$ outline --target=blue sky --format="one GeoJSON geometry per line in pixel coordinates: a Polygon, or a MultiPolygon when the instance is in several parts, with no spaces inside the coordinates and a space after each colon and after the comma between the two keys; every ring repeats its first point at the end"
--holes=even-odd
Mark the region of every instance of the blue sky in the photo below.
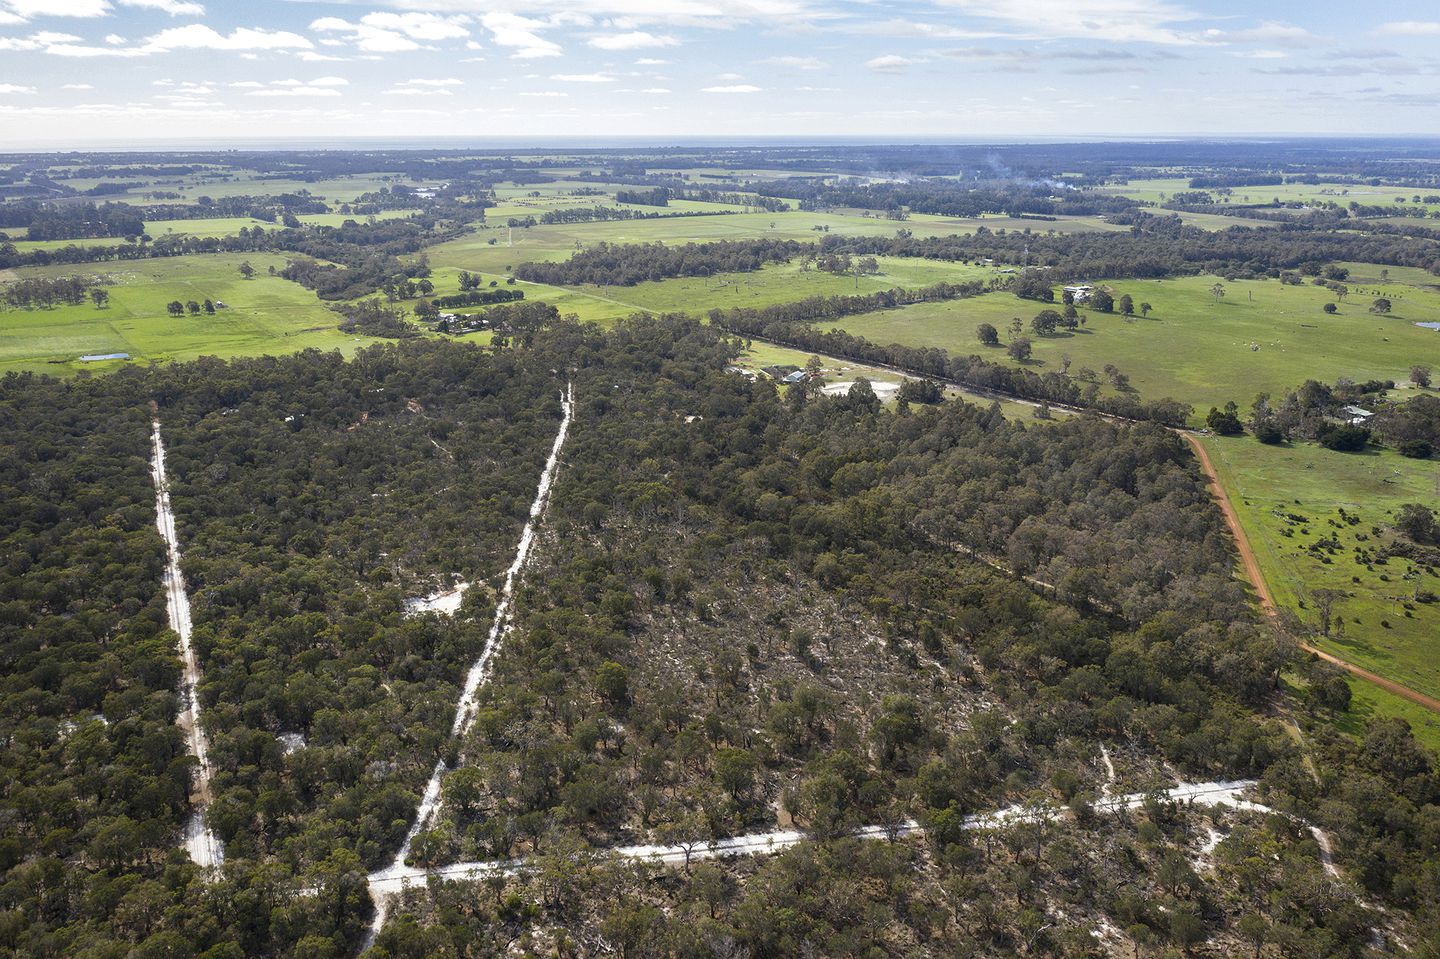
{"type": "Polygon", "coordinates": [[[1237,133],[1440,134],[1440,3],[1419,0],[1364,5],[1325,0],[925,0],[903,3],[856,0],[332,0],[0,0],[0,146],[101,144],[106,141],[354,136],[823,135],[1002,137],[1237,133]]]}

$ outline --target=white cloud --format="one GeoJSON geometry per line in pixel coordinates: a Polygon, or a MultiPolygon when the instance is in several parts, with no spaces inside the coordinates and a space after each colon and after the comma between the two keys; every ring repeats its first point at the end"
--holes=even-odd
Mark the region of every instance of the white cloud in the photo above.
{"type": "Polygon", "coordinates": [[[451,39],[464,39],[469,37],[469,31],[464,24],[469,23],[469,18],[461,16],[443,16],[431,13],[393,13],[378,12],[367,14],[359,22],[364,26],[401,33],[416,40],[435,41],[451,39]]]}
{"type": "Polygon", "coordinates": [[[0,95],[24,94],[29,95],[37,92],[35,87],[6,83],[0,83],[0,95]]]}
{"type": "Polygon", "coordinates": [[[112,45],[122,45],[128,42],[126,38],[120,35],[111,33],[105,37],[105,42],[112,45]]]}
{"type": "Polygon", "coordinates": [[[767,58],[761,62],[772,65],[802,70],[820,70],[828,65],[816,57],[788,55],[767,58]]]}
{"type": "Polygon", "coordinates": [[[93,85],[84,83],[68,83],[61,86],[61,90],[80,91],[88,91],[94,89],[93,85]]]}
{"type": "Polygon", "coordinates": [[[339,56],[324,54],[311,50],[302,50],[297,55],[300,60],[306,62],[344,62],[347,58],[339,56]]]}
{"type": "Polygon", "coordinates": [[[675,37],[667,35],[657,35],[642,31],[635,31],[626,33],[593,37],[588,42],[590,46],[605,50],[619,51],[676,46],[679,42],[675,37]]]}
{"type": "Polygon", "coordinates": [[[454,78],[430,79],[417,78],[404,81],[401,85],[403,86],[436,88],[445,87],[460,86],[464,84],[464,81],[454,78]]]}
{"type": "Polygon", "coordinates": [[[972,16],[1002,23],[1012,35],[1025,38],[1090,39],[1114,42],[1145,42],[1167,44],[1189,44],[1199,42],[1199,38],[1173,26],[1197,19],[1197,14],[1169,0],[935,0],[939,5],[972,16]]]}
{"type": "Polygon", "coordinates": [[[256,97],[337,97],[341,95],[339,91],[331,87],[318,87],[306,85],[299,86],[278,86],[249,91],[246,95],[256,97]]]}
{"type": "Polygon", "coordinates": [[[1440,22],[1434,21],[1399,21],[1385,23],[1376,28],[1374,32],[1381,35],[1410,36],[1422,35],[1431,36],[1440,35],[1440,22]]]}
{"type": "Polygon", "coordinates": [[[23,24],[27,21],[23,17],[5,10],[0,10],[0,26],[10,26],[23,24]]]}
{"type": "Polygon", "coordinates": [[[264,84],[257,81],[248,80],[246,81],[239,81],[230,83],[229,87],[240,89],[254,89],[264,87],[264,84]]]}
{"type": "Polygon", "coordinates": [[[173,16],[202,16],[206,12],[202,4],[188,0],[117,0],[123,6],[157,10],[173,16]]]}
{"type": "Polygon", "coordinates": [[[634,61],[636,65],[643,66],[654,66],[667,65],[672,62],[668,60],[652,58],[640,58],[634,61]]]}
{"type": "Polygon", "coordinates": [[[875,57],[865,62],[866,67],[881,72],[900,72],[913,65],[927,62],[923,59],[907,57],[893,54],[888,54],[875,57]]]}
{"type": "Polygon", "coordinates": [[[495,44],[515,49],[512,58],[525,59],[558,56],[562,51],[559,45],[538,35],[535,31],[549,25],[542,21],[531,19],[506,12],[494,12],[483,14],[481,21],[485,28],[491,31],[495,44]]]}
{"type": "Polygon", "coordinates": [[[534,97],[553,98],[568,97],[568,93],[557,91],[540,91],[536,92],[520,92],[520,96],[534,97]]]}
{"type": "Polygon", "coordinates": [[[576,83],[607,83],[614,82],[615,78],[608,75],[597,73],[589,74],[555,74],[550,76],[551,80],[576,83]]]}
{"type": "Polygon", "coordinates": [[[716,94],[748,94],[760,92],[762,88],[748,84],[737,84],[733,85],[727,85],[713,86],[702,88],[701,92],[716,94]]]}
{"type": "Polygon", "coordinates": [[[653,87],[640,90],[639,92],[647,94],[670,94],[671,90],[661,87],[653,87]]]}
{"type": "Polygon", "coordinates": [[[104,16],[111,10],[108,0],[7,0],[11,15],[23,19],[50,16],[88,18],[104,16]]]}

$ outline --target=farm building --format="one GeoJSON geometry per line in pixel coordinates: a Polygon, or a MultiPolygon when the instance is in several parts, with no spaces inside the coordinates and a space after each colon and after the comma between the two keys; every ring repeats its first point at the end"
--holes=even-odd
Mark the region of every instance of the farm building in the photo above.
{"type": "Polygon", "coordinates": [[[1370,420],[1374,412],[1352,405],[1348,405],[1342,408],[1342,417],[1347,424],[1352,425],[1362,425],[1370,420]]]}
{"type": "Polygon", "coordinates": [[[1093,287],[1089,285],[1064,286],[1063,292],[1071,294],[1074,303],[1081,303],[1088,299],[1093,292],[1093,287]]]}

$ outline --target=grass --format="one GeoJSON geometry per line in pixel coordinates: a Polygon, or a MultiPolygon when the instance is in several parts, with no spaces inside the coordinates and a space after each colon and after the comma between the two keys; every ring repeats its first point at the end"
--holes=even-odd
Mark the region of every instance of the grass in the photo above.
{"type": "Polygon", "coordinates": [[[1244,525],[1265,579],[1279,605],[1296,613],[1307,627],[1318,631],[1318,616],[1312,592],[1323,587],[1347,592],[1335,611],[1345,619],[1344,635],[1314,639],[1316,645],[1335,655],[1432,696],[1440,696],[1440,662],[1434,658],[1433,641],[1440,633],[1440,604],[1409,603],[1416,586],[1440,593],[1440,571],[1430,572],[1401,557],[1367,564],[1357,561],[1356,547],[1369,551],[1398,538],[1390,527],[1396,511],[1405,503],[1434,503],[1440,491],[1440,462],[1408,459],[1390,451],[1350,454],[1334,452],[1306,442],[1270,448],[1249,437],[1210,437],[1203,440],[1244,525]],[[1334,548],[1321,552],[1310,551],[1307,546],[1334,535],[1334,548]],[[1354,525],[1340,518],[1340,509],[1360,520],[1354,525]]]}
{"type": "MultiPolygon", "coordinates": [[[[237,235],[241,228],[261,227],[268,231],[283,228],[281,223],[242,217],[216,217],[178,220],[154,220],[146,222],[146,232],[153,238],[171,235],[187,235],[203,238],[237,235]]],[[[73,245],[83,247],[116,245],[124,242],[124,237],[108,237],[71,240],[33,241],[17,241],[14,246],[22,253],[39,249],[58,249],[73,245]]],[[[301,215],[297,218],[304,223],[337,227],[347,220],[365,221],[368,217],[334,213],[301,215]]],[[[406,217],[416,211],[392,210],[376,214],[374,218],[382,220],[406,217]]]]}
{"type": "MultiPolygon", "coordinates": [[[[1268,203],[1277,198],[1282,202],[1323,203],[1334,202],[1345,206],[1354,201],[1364,206],[1395,205],[1408,210],[1419,207],[1429,210],[1440,209],[1434,204],[1416,204],[1411,200],[1415,195],[1430,196],[1440,194],[1440,190],[1432,188],[1417,189],[1404,187],[1345,184],[1317,184],[1286,183],[1281,185],[1236,187],[1232,189],[1231,205],[1268,203]],[[1406,198],[1404,203],[1397,203],[1399,197],[1406,198]]],[[[1149,179],[1132,179],[1128,184],[1102,188],[1106,192],[1127,196],[1147,202],[1158,203],[1176,193],[1191,191],[1188,178],[1153,178],[1149,179]]],[[[1217,210],[1224,210],[1225,203],[1217,204],[1217,210]]]]}
{"type": "MultiPolygon", "coordinates": [[[[776,264],[755,272],[722,274],[706,278],[677,278],[639,284],[630,287],[558,286],[520,281],[515,284],[526,292],[527,298],[553,304],[564,314],[574,313],[583,320],[608,323],[638,312],[686,312],[698,315],[716,307],[760,307],[799,300],[807,297],[867,293],[899,287],[915,288],[943,281],[954,282],[991,276],[991,269],[912,258],[880,258],[881,274],[873,276],[840,276],[813,270],[802,273],[799,263],[776,264]]],[[[458,291],[459,268],[444,267],[433,270],[432,278],[439,296],[458,291]]],[[[503,282],[504,273],[473,270],[491,279],[503,282]]]]}
{"type": "Polygon", "coordinates": [[[1233,400],[1245,407],[1262,391],[1278,395],[1310,378],[1332,381],[1343,375],[1356,380],[1382,378],[1406,381],[1411,365],[1429,356],[1440,361],[1440,341],[1435,332],[1414,326],[1416,320],[1440,320],[1440,293],[1393,283],[1393,313],[1383,317],[1367,312],[1370,299],[1353,293],[1334,316],[1321,311],[1335,297],[1319,286],[1285,286],[1276,281],[1222,281],[1213,275],[1154,281],[1120,280],[1108,285],[1154,307],[1148,319],[1082,310],[1086,325],[1074,333],[1040,338],[1028,332],[1028,320],[1047,305],[996,292],[968,300],[924,304],[846,318],[833,325],[879,343],[939,346],[964,355],[975,353],[1009,363],[1003,348],[982,348],[974,332],[985,321],[1002,331],[1002,342],[1008,341],[1008,324],[1018,315],[1035,347],[1031,367],[1042,373],[1060,368],[1063,354],[1072,357],[1072,374],[1084,367],[1099,371],[1109,362],[1125,373],[1144,399],[1172,397],[1196,407],[1198,421],[1209,408],[1233,400]],[[1217,304],[1209,290],[1218,281],[1226,287],[1226,296],[1217,304]]]}
{"type": "MultiPolygon", "coordinates": [[[[735,361],[738,367],[759,371],[768,366],[785,365],[804,367],[811,354],[788,348],[765,343],[754,343],[735,361]]],[[[819,357],[825,370],[824,383],[851,380],[861,375],[873,382],[901,382],[906,378],[893,371],[876,368],[821,354],[819,357]]],[[[1034,420],[1035,408],[1027,404],[1009,400],[995,400],[970,391],[952,388],[947,390],[947,394],[978,405],[988,406],[997,401],[1004,416],[1014,419],[1034,420]]],[[[1061,419],[1069,415],[1062,412],[1053,412],[1054,418],[1061,419]]]]}
{"type": "Polygon", "coordinates": [[[127,352],[134,362],[181,360],[204,355],[236,356],[286,353],[308,348],[339,349],[348,354],[370,340],[340,333],[336,315],[321,304],[311,291],[287,280],[265,275],[269,266],[283,267],[284,257],[258,254],[179,257],[103,265],[105,270],[80,271],[73,267],[51,267],[26,272],[42,275],[71,275],[83,271],[111,279],[109,307],[99,310],[89,303],[46,310],[0,312],[0,372],[31,370],[61,375],[83,369],[98,371],[123,365],[124,360],[79,364],[78,355],[127,352]],[[215,315],[170,317],[165,306],[173,299],[202,301],[208,298],[229,305],[215,315]],[[247,282],[238,273],[237,266],[247,258],[259,273],[247,282]]]}
{"type": "Polygon", "coordinates": [[[1357,738],[1363,737],[1370,723],[1381,718],[1399,717],[1408,723],[1417,741],[1433,751],[1440,753],[1440,717],[1433,712],[1364,680],[1351,677],[1349,681],[1352,696],[1349,710],[1336,716],[1334,722],[1336,728],[1357,738]]]}

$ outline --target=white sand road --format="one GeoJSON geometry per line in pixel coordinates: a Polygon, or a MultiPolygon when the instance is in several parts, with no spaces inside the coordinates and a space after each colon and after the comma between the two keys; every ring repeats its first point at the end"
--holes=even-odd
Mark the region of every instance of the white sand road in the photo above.
{"type": "MultiPolygon", "coordinates": [[[[637,845],[595,850],[597,855],[677,865],[696,860],[772,854],[794,846],[811,837],[801,830],[783,830],[742,835],[718,840],[670,845],[637,845]]],[[[369,875],[370,892],[377,904],[410,888],[420,888],[432,878],[451,881],[476,881],[497,875],[511,875],[524,872],[531,864],[527,858],[498,861],[459,862],[429,869],[396,864],[369,875]]],[[[1152,796],[1190,805],[1231,808],[1264,813],[1273,811],[1243,797],[1255,785],[1255,780],[1187,782],[1161,791],[1128,794],[1099,799],[1091,808],[1097,813],[1112,813],[1139,808],[1152,796]]],[[[963,827],[970,830],[1002,829],[1027,822],[1050,822],[1071,815],[1068,807],[1018,805],[968,816],[963,827]]],[[[892,839],[923,833],[923,827],[911,819],[899,823],[864,826],[852,834],[859,839],[892,839]]]]}
{"type": "Polygon", "coordinates": [[[190,753],[197,759],[191,799],[193,810],[184,827],[185,846],[193,861],[202,867],[213,868],[223,864],[223,846],[205,823],[205,811],[211,798],[210,787],[211,769],[208,757],[208,741],[201,721],[197,690],[202,674],[191,641],[191,613],[189,600],[180,567],[180,551],[171,504],[160,420],[152,419],[152,478],[156,491],[156,524],[167,546],[167,559],[163,582],[167,598],[167,610],[170,626],[178,634],[182,663],[181,703],[177,723],[185,733],[190,753]]]}
{"type": "MultiPolygon", "coordinates": [[[[509,631],[514,588],[531,550],[539,522],[548,500],[562,450],[573,418],[574,406],[573,384],[567,384],[565,392],[561,394],[562,418],[518,544],[513,562],[507,571],[489,634],[480,655],[469,670],[457,704],[451,739],[463,736],[473,722],[478,690],[488,677],[490,664],[503,638],[509,631]]],[[[446,768],[442,759],[435,766],[424,790],[416,817],[391,865],[381,872],[404,871],[414,838],[428,826],[439,806],[441,787],[446,768]]],[[[386,920],[388,897],[372,894],[375,901],[375,916],[361,952],[367,949],[386,920]]],[[[464,586],[455,591],[457,608],[464,586]]]]}

